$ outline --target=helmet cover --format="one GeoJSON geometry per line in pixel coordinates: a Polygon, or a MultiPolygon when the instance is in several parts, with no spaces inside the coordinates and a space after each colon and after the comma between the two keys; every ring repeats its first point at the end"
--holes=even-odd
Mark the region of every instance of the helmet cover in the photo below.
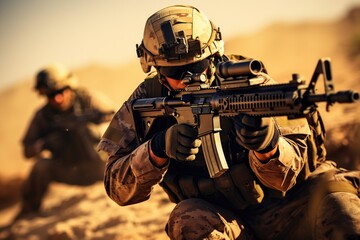
{"type": "Polygon", "coordinates": [[[137,52],[142,68],[145,73],[149,72],[152,66],[156,67],[167,66],[165,67],[188,65],[202,60],[212,55],[216,54],[223,55],[224,49],[224,45],[222,40],[220,31],[215,26],[206,16],[195,7],[182,5],[174,5],[160,10],[149,17],[145,25],[143,40],[141,44],[137,46],[137,52]]]}

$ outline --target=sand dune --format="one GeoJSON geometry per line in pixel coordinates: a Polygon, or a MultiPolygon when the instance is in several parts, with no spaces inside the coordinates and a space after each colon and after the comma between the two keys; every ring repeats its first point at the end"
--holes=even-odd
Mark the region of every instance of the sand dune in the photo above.
{"type": "MultiPolygon", "coordinates": [[[[52,184],[45,200],[42,214],[35,216],[30,220],[20,220],[11,227],[12,239],[167,239],[163,230],[169,213],[173,207],[159,187],[156,187],[150,200],[144,203],[126,207],[119,207],[107,197],[101,182],[88,187],[80,187],[57,184],[52,184]]],[[[353,46],[356,34],[359,34],[360,8],[344,18],[333,22],[303,23],[294,24],[278,23],[270,26],[257,33],[228,40],[225,46],[228,53],[239,53],[262,60],[273,78],[281,82],[290,80],[292,72],[300,73],[306,80],[310,79],[318,59],[322,57],[331,57],[333,66],[333,76],[336,90],[350,89],[360,91],[360,51],[356,53],[353,46]]],[[[2,147],[0,154],[1,167],[0,172],[1,199],[0,225],[4,225],[10,221],[19,206],[16,201],[21,181],[27,174],[33,162],[23,160],[20,140],[34,111],[42,102],[32,90],[32,81],[30,76],[27,80],[0,93],[1,110],[0,143],[2,147]]],[[[331,112],[324,112],[324,106],[320,106],[328,129],[329,147],[330,156],[347,166],[360,168],[359,151],[351,143],[359,131],[359,103],[346,105],[337,104],[331,108],[331,112]]],[[[97,65],[89,65],[75,70],[81,80],[80,84],[107,94],[118,108],[144,76],[136,59],[127,65],[112,67],[97,65]]],[[[8,232],[1,230],[0,239],[5,237],[8,232]]]]}

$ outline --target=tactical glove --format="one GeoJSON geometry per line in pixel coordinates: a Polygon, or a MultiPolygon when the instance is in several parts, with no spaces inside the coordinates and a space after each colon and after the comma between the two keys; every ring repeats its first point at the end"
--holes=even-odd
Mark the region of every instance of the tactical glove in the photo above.
{"type": "Polygon", "coordinates": [[[198,152],[202,141],[198,137],[198,132],[197,128],[194,128],[189,125],[185,124],[175,124],[168,129],[164,131],[160,132],[153,136],[151,143],[151,148],[154,154],[159,157],[166,158],[168,157],[174,159],[181,161],[190,161],[195,160],[195,156],[198,152]]]}
{"type": "Polygon", "coordinates": [[[279,131],[274,122],[273,118],[269,118],[253,117],[248,115],[240,114],[233,118],[236,133],[236,142],[245,148],[249,150],[253,150],[261,153],[265,153],[269,152],[275,148],[278,142],[279,138],[279,131]]]}

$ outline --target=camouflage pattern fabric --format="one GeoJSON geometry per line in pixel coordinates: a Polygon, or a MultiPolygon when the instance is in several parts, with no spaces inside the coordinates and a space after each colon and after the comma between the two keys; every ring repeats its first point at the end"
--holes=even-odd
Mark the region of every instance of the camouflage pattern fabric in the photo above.
{"type": "Polygon", "coordinates": [[[192,198],[182,201],[175,207],[170,216],[166,227],[166,231],[170,239],[251,239],[250,235],[246,238],[246,232],[245,228],[237,217],[233,213],[218,206],[209,203],[201,199],[192,198]],[[238,238],[240,234],[245,237],[239,238],[238,238]]]}
{"type": "Polygon", "coordinates": [[[351,193],[343,192],[335,192],[337,193],[328,194],[322,201],[319,205],[319,207],[315,224],[314,239],[322,240],[329,239],[360,239],[360,203],[359,196],[351,193]]]}

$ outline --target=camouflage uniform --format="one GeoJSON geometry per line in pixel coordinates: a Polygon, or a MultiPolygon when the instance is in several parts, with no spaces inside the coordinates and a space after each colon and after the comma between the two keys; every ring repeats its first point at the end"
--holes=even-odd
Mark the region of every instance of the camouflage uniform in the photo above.
{"type": "Polygon", "coordinates": [[[53,108],[48,103],[39,109],[34,116],[22,141],[24,150],[24,154],[26,158],[36,157],[36,161],[24,185],[23,194],[23,208],[19,215],[33,211],[38,211],[49,184],[53,181],[78,185],[88,185],[103,180],[104,160],[95,148],[101,135],[100,123],[101,124],[109,121],[114,113],[113,108],[109,103],[104,101],[95,94],[91,95],[84,89],[72,90],[74,94],[74,101],[72,107],[65,111],[60,111],[53,108]]]}
{"type": "MultiPolygon", "coordinates": [[[[313,156],[309,145],[310,131],[305,118],[279,126],[281,132],[278,155],[266,163],[259,162],[253,151],[249,151],[235,144],[231,134],[232,126],[226,118],[223,119],[221,138],[230,169],[218,178],[210,179],[204,161],[202,153],[197,154],[195,161],[181,162],[171,159],[168,165],[160,169],[153,165],[149,157],[149,141],[138,142],[133,118],[130,112],[132,99],[166,95],[166,90],[159,82],[158,75],[150,75],[133,93],[114,116],[98,147],[109,154],[105,172],[105,187],[109,197],[121,206],[138,203],[149,199],[154,184],[160,184],[169,196],[177,205],[170,215],[166,230],[171,239],[346,239],[354,239],[360,236],[360,201],[358,196],[360,173],[337,169],[332,162],[326,161],[314,172],[309,174],[311,168],[308,157],[313,156]],[[333,182],[342,182],[344,186],[331,187],[333,182]]],[[[162,122],[157,130],[164,130],[169,126],[162,122]]]]}

